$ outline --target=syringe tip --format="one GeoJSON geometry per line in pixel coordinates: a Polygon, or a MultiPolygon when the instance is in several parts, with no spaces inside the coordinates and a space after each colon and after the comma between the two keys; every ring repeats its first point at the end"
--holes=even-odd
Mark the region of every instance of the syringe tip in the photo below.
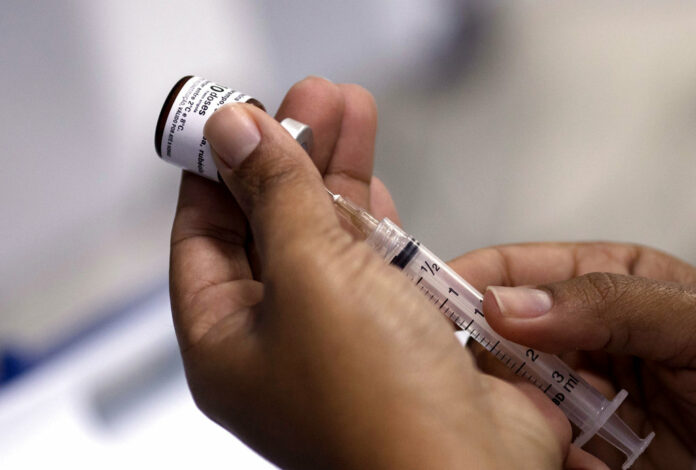
{"type": "Polygon", "coordinates": [[[340,195],[333,193],[327,189],[326,190],[331,196],[335,207],[338,213],[353,227],[359,231],[364,238],[369,236],[376,228],[379,222],[366,211],[347,200],[340,195]]]}

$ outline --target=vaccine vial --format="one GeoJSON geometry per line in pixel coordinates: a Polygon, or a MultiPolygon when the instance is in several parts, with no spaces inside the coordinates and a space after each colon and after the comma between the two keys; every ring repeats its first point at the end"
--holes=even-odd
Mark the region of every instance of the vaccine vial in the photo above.
{"type": "Polygon", "coordinates": [[[265,111],[264,106],[256,99],[248,95],[197,76],[185,76],[176,83],[169,93],[162,107],[157,123],[155,134],[155,150],[162,160],[218,182],[219,178],[211,153],[210,146],[203,134],[203,129],[206,121],[213,112],[225,103],[234,102],[250,103],[265,111]]]}

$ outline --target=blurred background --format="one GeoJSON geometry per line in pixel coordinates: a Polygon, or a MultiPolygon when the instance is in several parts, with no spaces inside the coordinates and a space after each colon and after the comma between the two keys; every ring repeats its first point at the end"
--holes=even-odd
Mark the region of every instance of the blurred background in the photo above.
{"type": "Polygon", "coordinates": [[[696,258],[696,5],[682,2],[496,2],[468,0],[373,0],[337,1],[217,0],[28,2],[4,0],[0,20],[0,139],[3,149],[0,188],[0,467],[10,469],[69,463],[75,468],[141,466],[269,468],[268,464],[198,412],[188,394],[171,325],[167,291],[168,239],[181,172],[157,159],[153,146],[154,125],[164,98],[178,78],[193,73],[246,92],[274,111],[290,85],[310,74],[362,85],[374,93],[380,112],[375,173],[390,187],[406,229],[445,259],[490,244],[546,240],[616,240],[652,245],[695,264],[696,258]]]}

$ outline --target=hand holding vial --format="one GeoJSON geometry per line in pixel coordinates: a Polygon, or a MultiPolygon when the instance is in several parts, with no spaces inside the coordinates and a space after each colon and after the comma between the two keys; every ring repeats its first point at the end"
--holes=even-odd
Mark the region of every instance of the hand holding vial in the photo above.
{"type": "MultiPolygon", "coordinates": [[[[448,322],[398,270],[387,265],[364,244],[344,231],[322,186],[348,197],[377,217],[399,221],[387,189],[371,175],[376,119],[374,100],[359,87],[309,78],[292,87],[278,113],[278,120],[289,116],[312,126],[316,140],[310,159],[281,126],[260,109],[248,104],[225,105],[207,120],[205,135],[212,148],[217,170],[227,187],[184,172],[172,237],[171,292],[175,322],[190,385],[196,401],[205,413],[280,466],[486,468],[607,468],[598,459],[570,444],[572,428],[558,408],[527,382],[512,384],[477,370],[468,351],[458,346],[448,322]]],[[[657,436],[636,468],[656,468],[668,460],[677,469],[694,452],[695,413],[688,389],[696,347],[692,339],[696,330],[695,269],[652,250],[625,245],[589,244],[537,244],[484,249],[452,261],[451,267],[481,291],[490,286],[484,297],[483,310],[490,325],[505,338],[546,352],[605,351],[568,358],[578,369],[590,371],[586,379],[610,397],[621,386],[629,391],[624,419],[643,435],[655,428],[657,436]],[[512,285],[541,286],[533,292],[512,285]]],[[[614,451],[590,442],[588,449],[613,466],[622,462],[614,451]]]]}

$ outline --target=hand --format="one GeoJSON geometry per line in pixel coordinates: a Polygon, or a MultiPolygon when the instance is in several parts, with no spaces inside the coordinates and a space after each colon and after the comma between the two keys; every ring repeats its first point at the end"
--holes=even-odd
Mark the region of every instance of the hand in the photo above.
{"type": "MultiPolygon", "coordinates": [[[[696,450],[696,268],[658,251],[634,245],[602,243],[567,244],[542,243],[505,246],[480,250],[465,255],[452,262],[453,268],[481,289],[487,286],[538,286],[533,289],[526,287],[488,287],[484,297],[484,313],[491,326],[508,339],[545,351],[559,354],[609,398],[624,387],[630,394],[618,411],[623,420],[642,437],[654,429],[656,436],[644,455],[638,459],[634,469],[691,468],[696,450]]],[[[624,457],[598,437],[585,447],[616,469],[624,457]]]]}
{"type": "Polygon", "coordinates": [[[211,116],[205,131],[228,189],[185,172],[172,234],[170,283],[173,315],[189,384],[198,406],[210,417],[271,460],[284,467],[377,468],[559,468],[566,458],[571,465],[604,468],[586,453],[569,447],[570,427],[558,409],[532,386],[516,387],[477,371],[469,353],[455,341],[450,325],[395,268],[389,266],[342,229],[322,183],[369,209],[377,216],[398,219],[386,189],[370,175],[377,114],[371,97],[361,88],[312,78],[302,81],[290,90],[278,113],[279,119],[289,116],[313,126],[316,142],[311,160],[274,119],[250,105],[226,105],[211,116]]]}

